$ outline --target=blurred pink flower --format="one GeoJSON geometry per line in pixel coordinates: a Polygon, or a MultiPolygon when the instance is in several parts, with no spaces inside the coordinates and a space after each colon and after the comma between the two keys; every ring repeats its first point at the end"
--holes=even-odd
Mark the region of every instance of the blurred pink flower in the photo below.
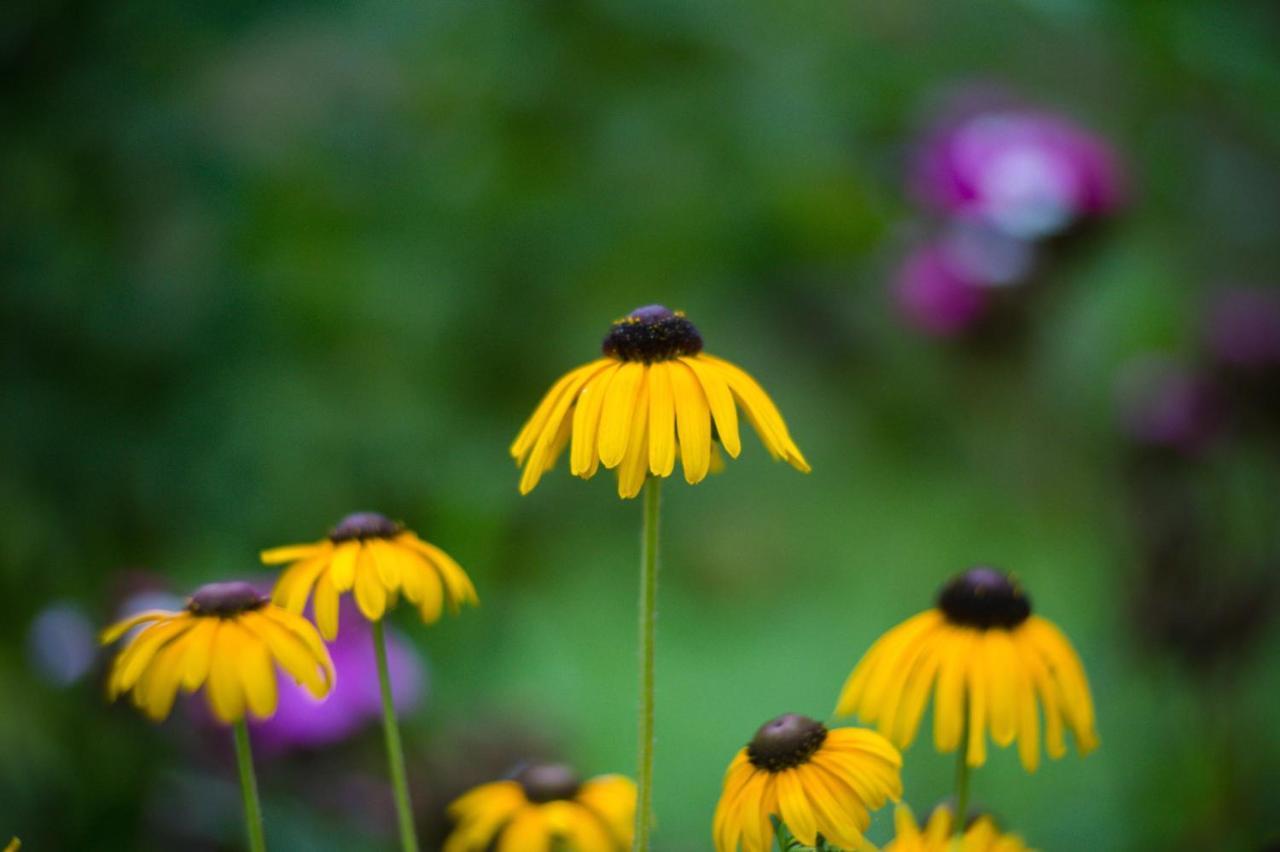
{"type": "Polygon", "coordinates": [[[963,273],[939,244],[927,244],[914,250],[903,262],[893,283],[893,295],[899,309],[909,323],[928,334],[941,337],[955,336],[968,328],[980,318],[986,305],[986,295],[981,284],[963,273]]]}
{"type": "Polygon", "coordinates": [[[926,135],[912,166],[910,182],[914,194],[926,204],[946,214],[975,216],[1010,234],[1027,240],[1059,233],[1083,217],[1103,215],[1116,209],[1124,199],[1124,183],[1116,156],[1108,144],[1061,115],[1042,110],[995,103],[989,96],[983,106],[973,100],[933,127],[926,135]]]}
{"type": "Polygon", "coordinates": [[[1124,429],[1134,441],[1145,446],[1168,449],[1193,454],[1205,449],[1219,433],[1225,421],[1224,404],[1218,391],[1203,375],[1165,359],[1153,358],[1140,360],[1128,366],[1122,374],[1118,388],[1120,412],[1124,429]]]}
{"type": "Polygon", "coordinates": [[[1249,368],[1262,368],[1280,365],[1280,293],[1259,289],[1237,289],[1223,293],[1209,311],[1207,334],[1207,345],[1214,358],[1221,363],[1234,367],[1249,368]]]}

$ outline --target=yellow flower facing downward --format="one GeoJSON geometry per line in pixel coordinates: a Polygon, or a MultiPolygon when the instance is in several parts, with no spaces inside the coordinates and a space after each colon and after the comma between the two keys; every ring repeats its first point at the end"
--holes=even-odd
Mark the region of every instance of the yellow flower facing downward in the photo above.
{"type": "Polygon", "coordinates": [[[21,842],[17,837],[13,837],[6,847],[5,846],[4,852],[18,852],[21,846],[21,842]]]}
{"type": "Polygon", "coordinates": [[[539,764],[525,767],[511,779],[485,784],[474,789],[450,804],[449,813],[457,827],[444,843],[444,852],[549,852],[554,849],[569,852],[626,852],[631,849],[637,789],[631,780],[619,775],[600,776],[581,783],[570,768],[557,764],[539,764]]]}
{"type": "Polygon", "coordinates": [[[352,590],[360,612],[371,621],[379,621],[401,592],[417,608],[425,624],[437,622],[446,604],[455,614],[462,604],[477,605],[478,599],[473,584],[461,567],[444,551],[382,515],[370,511],[348,515],[330,533],[328,538],[314,543],[286,546],[262,551],[261,560],[269,565],[290,563],[277,582],[273,594],[274,601],[292,613],[301,613],[314,590],[315,621],[325,639],[332,641],[338,634],[338,605],[340,595],[352,590]]]}
{"type": "Polygon", "coordinates": [[[108,679],[108,695],[112,700],[131,690],[134,704],[157,722],[168,716],[179,688],[189,694],[204,686],[210,708],[219,720],[230,725],[244,719],[247,711],[262,719],[274,714],[277,704],[277,665],[318,699],[327,695],[334,684],[334,668],[328,651],[314,627],[308,621],[273,604],[246,582],[206,584],[192,595],[185,610],[178,612],[151,610],[121,621],[102,632],[101,643],[110,645],[135,627],[143,627],[113,660],[108,679]]]}
{"type": "Polygon", "coordinates": [[[781,819],[795,838],[807,846],[816,846],[818,835],[840,847],[853,850],[865,848],[863,835],[870,823],[870,811],[882,807],[888,798],[897,801],[901,795],[901,755],[888,741],[874,732],[853,728],[828,729],[820,723],[798,714],[785,714],[761,726],[749,745],[736,755],[726,772],[723,789],[714,817],[713,836],[716,852],[769,852],[773,845],[772,815],[781,819]]]}
{"type": "Polygon", "coordinates": [[[1031,613],[1031,602],[1019,584],[995,569],[978,567],[959,575],[943,587],[936,607],[912,617],[880,638],[855,667],[838,700],[837,715],[854,715],[871,724],[901,748],[906,748],[914,739],[931,691],[934,696],[934,742],[940,752],[954,752],[967,742],[966,761],[970,767],[985,763],[987,733],[1000,748],[1017,741],[1021,762],[1028,772],[1036,771],[1040,760],[1041,714],[1043,710],[1045,750],[1056,760],[1065,754],[1064,726],[1070,729],[1082,755],[1098,746],[1093,703],[1082,664],[1065,635],[1050,622],[1031,613]]]}
{"type": "Polygon", "coordinates": [[[647,476],[670,477],[679,458],[687,483],[699,483],[716,464],[716,442],[734,459],[741,451],[738,421],[739,406],[771,454],[805,473],[810,469],[773,402],[755,380],[739,367],[703,352],[701,335],[683,314],[655,305],[641,308],[613,324],[603,343],[603,357],[573,370],[561,378],[543,398],[511,446],[511,454],[523,468],[519,490],[527,495],[568,446],[571,473],[587,480],[602,466],[617,470],[619,496],[626,498],[637,496],[647,476]]]}
{"type": "Polygon", "coordinates": [[[938,807],[933,811],[923,829],[919,826],[907,805],[900,805],[895,812],[895,839],[884,848],[882,852],[1033,852],[1019,836],[1002,833],[991,817],[983,815],[972,821],[965,830],[960,842],[956,843],[953,832],[953,815],[948,807],[938,807]]]}

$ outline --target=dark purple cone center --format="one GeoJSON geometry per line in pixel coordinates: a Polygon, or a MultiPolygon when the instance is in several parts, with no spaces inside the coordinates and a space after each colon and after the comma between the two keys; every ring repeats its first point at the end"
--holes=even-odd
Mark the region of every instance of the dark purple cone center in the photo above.
{"type": "Polygon", "coordinates": [[[544,803],[559,800],[570,800],[576,795],[580,787],[579,778],[571,768],[562,764],[536,764],[525,767],[515,774],[515,779],[523,788],[527,799],[534,803],[544,803]]]}
{"type": "Polygon", "coordinates": [[[647,363],[696,354],[702,350],[702,339],[696,327],[679,312],[674,312],[662,305],[649,305],[637,309],[612,325],[602,344],[603,354],[625,361],[639,361],[647,363]]]}
{"type": "Polygon", "coordinates": [[[329,535],[330,540],[336,542],[357,539],[392,537],[401,531],[401,525],[376,512],[357,512],[344,517],[331,531],[329,535]]]}
{"type": "Polygon", "coordinates": [[[771,772],[777,772],[807,763],[821,746],[827,735],[827,729],[820,723],[801,714],[783,714],[761,726],[748,746],[747,751],[750,762],[758,768],[771,772]]]}
{"type": "Polygon", "coordinates": [[[251,584],[241,581],[232,581],[208,584],[198,588],[189,600],[188,610],[197,615],[228,617],[260,608],[268,602],[269,598],[259,593],[251,584]]]}
{"type": "Polygon", "coordinates": [[[1021,585],[1003,572],[991,567],[979,566],[970,569],[948,581],[938,594],[938,606],[951,624],[982,629],[999,628],[1010,629],[1023,623],[1031,615],[1031,602],[1021,585]]]}

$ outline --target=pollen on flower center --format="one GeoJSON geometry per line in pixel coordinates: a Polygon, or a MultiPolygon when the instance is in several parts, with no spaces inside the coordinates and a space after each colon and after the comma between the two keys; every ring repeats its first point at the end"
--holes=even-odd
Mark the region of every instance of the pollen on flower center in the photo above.
{"type": "Polygon", "coordinates": [[[982,629],[997,627],[1008,629],[1022,624],[1031,614],[1031,601],[1021,586],[998,569],[980,566],[972,568],[949,581],[941,590],[938,597],[938,606],[950,622],[954,624],[982,629]]]}
{"type": "Polygon", "coordinates": [[[635,310],[623,318],[614,322],[603,341],[602,350],[604,355],[626,361],[641,361],[647,363],[700,353],[703,345],[698,329],[679,311],[673,311],[661,305],[649,305],[635,310]]]}
{"type": "Polygon", "coordinates": [[[270,600],[267,596],[260,594],[251,584],[241,581],[233,581],[208,584],[201,587],[189,598],[188,610],[194,614],[207,616],[228,617],[263,607],[270,600]]]}
{"type": "Polygon", "coordinates": [[[802,715],[792,713],[780,716],[765,724],[758,730],[747,748],[748,757],[753,766],[771,772],[777,772],[807,763],[825,741],[828,732],[825,726],[818,722],[802,715]]]}
{"type": "Polygon", "coordinates": [[[331,541],[338,542],[356,539],[379,538],[390,538],[401,531],[401,525],[378,513],[372,512],[357,512],[344,517],[330,532],[329,537],[331,541]]]}
{"type": "Polygon", "coordinates": [[[580,781],[576,773],[570,768],[562,764],[534,764],[521,769],[514,778],[522,787],[529,802],[538,803],[572,799],[577,793],[580,787],[580,781]]]}

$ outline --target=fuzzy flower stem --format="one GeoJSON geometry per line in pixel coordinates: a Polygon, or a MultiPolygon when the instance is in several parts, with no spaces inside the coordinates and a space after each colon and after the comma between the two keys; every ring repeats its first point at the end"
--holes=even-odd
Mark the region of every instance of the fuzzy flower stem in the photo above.
{"type": "Polygon", "coordinates": [[[660,478],[650,477],[644,487],[639,608],[640,690],[638,794],[634,850],[638,852],[649,851],[652,822],[652,802],[655,702],[654,695],[655,673],[655,625],[657,590],[660,499],[660,478]]]}
{"type": "Polygon", "coordinates": [[[263,823],[248,731],[245,721],[242,719],[234,724],[233,731],[235,750],[243,799],[244,812],[250,852],[266,852],[263,823]]]}
{"type": "Polygon", "coordinates": [[[383,712],[383,724],[389,768],[394,795],[401,842],[402,852],[417,852],[418,847],[407,781],[402,743],[394,706],[387,657],[384,628],[381,620],[372,621],[372,634],[377,664],[383,712]]]}
{"type": "Polygon", "coordinates": [[[962,739],[957,754],[956,783],[956,805],[953,824],[954,839],[953,848],[959,851],[962,847],[969,800],[970,776],[970,768],[967,761],[969,734],[968,712],[966,707],[962,739]]]}

